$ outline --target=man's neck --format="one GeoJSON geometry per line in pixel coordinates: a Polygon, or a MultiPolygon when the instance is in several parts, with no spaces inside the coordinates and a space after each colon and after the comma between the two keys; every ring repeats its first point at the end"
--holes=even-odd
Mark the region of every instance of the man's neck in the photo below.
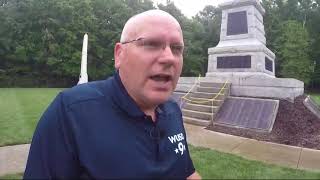
{"type": "Polygon", "coordinates": [[[146,110],[142,109],[142,111],[147,115],[151,116],[152,117],[152,121],[155,122],[156,121],[155,108],[146,110]]]}
{"type": "Polygon", "coordinates": [[[125,81],[123,79],[121,75],[121,73],[122,72],[118,71],[121,82],[129,95],[137,104],[142,111],[147,115],[148,115],[152,117],[152,121],[155,122],[156,120],[155,110],[157,107],[158,106],[148,105],[146,105],[148,104],[142,101],[139,101],[139,98],[135,97],[134,94],[132,94],[130,90],[127,86],[125,81]]]}

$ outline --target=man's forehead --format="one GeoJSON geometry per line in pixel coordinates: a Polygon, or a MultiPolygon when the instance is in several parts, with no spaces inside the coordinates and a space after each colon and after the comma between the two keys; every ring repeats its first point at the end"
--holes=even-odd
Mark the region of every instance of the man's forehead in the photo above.
{"type": "Polygon", "coordinates": [[[138,22],[152,21],[161,20],[169,22],[178,27],[180,27],[180,25],[178,21],[172,16],[170,14],[163,11],[153,10],[155,11],[148,11],[144,13],[139,14],[134,17],[133,16],[133,20],[136,20],[138,22]]]}
{"type": "MultiPolygon", "coordinates": [[[[172,16],[168,13],[160,10],[151,10],[134,16],[127,21],[123,30],[122,36],[126,36],[121,39],[125,38],[126,40],[133,38],[137,38],[138,34],[142,33],[143,31],[147,30],[146,28],[148,25],[152,27],[154,31],[155,29],[154,25],[155,26],[160,26],[165,24],[180,32],[182,37],[182,31],[179,22],[172,16]]],[[[150,31],[149,28],[148,31],[150,31]]]]}
{"type": "Polygon", "coordinates": [[[169,19],[161,17],[147,17],[143,19],[136,23],[139,23],[133,27],[138,27],[136,28],[141,30],[139,31],[143,31],[145,27],[146,28],[149,28],[153,30],[158,30],[155,28],[159,28],[163,27],[171,30],[172,31],[181,31],[180,25],[169,19]],[[142,28],[139,28],[140,27],[142,28]]]}
{"type": "Polygon", "coordinates": [[[150,17],[150,18],[143,19],[137,26],[134,26],[134,31],[136,31],[132,34],[135,35],[131,38],[147,37],[155,37],[164,38],[164,36],[176,39],[182,39],[182,32],[180,26],[171,21],[166,20],[168,19],[150,17]]]}
{"type": "Polygon", "coordinates": [[[154,10],[149,10],[136,15],[135,15],[128,20],[127,22],[133,21],[146,18],[154,17],[158,17],[167,18],[169,20],[175,21],[178,25],[179,24],[177,20],[170,14],[164,11],[156,9],[152,9],[154,10]]]}

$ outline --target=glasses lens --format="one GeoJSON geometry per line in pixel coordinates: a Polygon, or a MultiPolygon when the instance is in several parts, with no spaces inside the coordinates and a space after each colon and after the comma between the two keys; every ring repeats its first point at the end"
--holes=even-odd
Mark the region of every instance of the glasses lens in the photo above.
{"type": "MultiPolygon", "coordinates": [[[[133,42],[135,42],[137,46],[142,47],[146,52],[155,53],[160,53],[166,48],[167,44],[161,40],[157,39],[142,38],[137,40],[133,42]]],[[[177,56],[181,56],[183,54],[184,50],[184,46],[180,44],[170,44],[170,48],[173,55],[177,56]]]]}
{"type": "Polygon", "coordinates": [[[161,51],[164,45],[164,43],[158,40],[150,39],[142,39],[141,42],[143,46],[146,50],[153,51],[161,51]]]}
{"type": "Polygon", "coordinates": [[[171,50],[174,55],[178,56],[182,55],[184,50],[184,46],[179,44],[172,44],[174,45],[170,45],[171,50]]]}

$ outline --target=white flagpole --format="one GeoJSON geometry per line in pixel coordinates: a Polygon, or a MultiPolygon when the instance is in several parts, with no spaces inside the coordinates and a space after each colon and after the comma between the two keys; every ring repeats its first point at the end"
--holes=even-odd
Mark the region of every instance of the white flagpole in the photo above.
{"type": "Polygon", "coordinates": [[[82,51],[81,66],[81,70],[78,83],[79,84],[87,83],[88,82],[87,65],[87,51],[88,41],[88,37],[87,32],[84,36],[83,43],[82,51]]]}

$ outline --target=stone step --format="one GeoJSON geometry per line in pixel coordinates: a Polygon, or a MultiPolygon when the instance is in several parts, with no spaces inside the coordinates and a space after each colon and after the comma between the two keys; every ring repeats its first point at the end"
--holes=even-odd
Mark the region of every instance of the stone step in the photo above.
{"type": "Polygon", "coordinates": [[[207,127],[210,123],[210,121],[198,119],[196,118],[187,117],[183,116],[183,121],[186,123],[195,125],[200,126],[207,127]]]}
{"type": "Polygon", "coordinates": [[[190,96],[190,97],[199,98],[212,99],[219,100],[223,100],[226,96],[224,94],[212,93],[198,92],[194,92],[196,93],[192,93],[190,96]]]}
{"type": "MultiPolygon", "coordinates": [[[[200,87],[207,87],[222,88],[223,87],[225,83],[221,83],[209,82],[202,81],[201,83],[200,81],[200,87]]],[[[225,87],[226,88],[228,88],[229,90],[231,83],[227,83],[225,87]]]]}
{"type": "Polygon", "coordinates": [[[189,97],[188,100],[190,101],[185,101],[192,104],[210,105],[211,107],[211,105],[216,106],[220,106],[223,102],[223,100],[218,100],[208,101],[208,99],[203,98],[199,98],[189,97]]]}
{"type": "Polygon", "coordinates": [[[212,113],[212,111],[214,112],[218,112],[217,111],[219,107],[217,106],[205,105],[197,104],[187,103],[184,105],[184,109],[189,110],[204,112],[212,113]]]}
{"type": "Polygon", "coordinates": [[[219,93],[220,91],[220,89],[222,94],[223,93],[230,91],[228,90],[230,89],[224,88],[221,90],[221,88],[209,87],[202,87],[198,86],[197,88],[197,92],[213,93],[219,93]]]}
{"type": "Polygon", "coordinates": [[[182,112],[183,116],[194,118],[197,118],[198,119],[210,121],[212,118],[213,113],[212,115],[212,113],[202,112],[190,110],[184,109],[182,109],[182,112]]]}

